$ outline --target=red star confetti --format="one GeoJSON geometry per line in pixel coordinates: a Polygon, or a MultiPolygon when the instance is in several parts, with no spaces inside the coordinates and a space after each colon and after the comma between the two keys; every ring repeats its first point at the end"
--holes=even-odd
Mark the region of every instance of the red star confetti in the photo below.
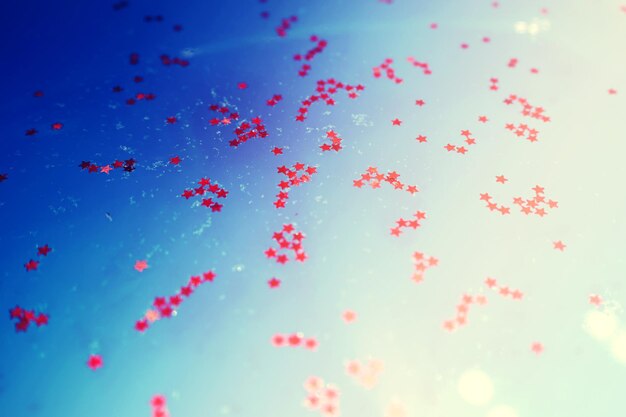
{"type": "Polygon", "coordinates": [[[415,251],[413,255],[414,273],[413,271],[412,279],[414,282],[419,283],[423,281],[426,270],[427,270],[438,265],[439,261],[437,258],[430,256],[426,256],[423,252],[415,251]]]}
{"type": "Polygon", "coordinates": [[[443,147],[449,152],[453,151],[459,154],[465,155],[468,151],[469,147],[476,144],[476,139],[472,137],[472,133],[468,130],[462,130],[460,136],[465,137],[464,142],[466,143],[467,147],[464,145],[459,146],[457,145],[453,145],[449,143],[443,147]]]}
{"type": "Polygon", "coordinates": [[[87,366],[93,370],[94,371],[102,367],[103,365],[103,360],[101,356],[96,354],[91,354],[87,362],[87,366]]]}
{"type": "Polygon", "coordinates": [[[146,331],[152,323],[163,318],[170,318],[176,315],[177,310],[185,299],[191,296],[196,289],[202,284],[214,281],[216,274],[212,271],[208,271],[201,275],[191,276],[186,285],[182,286],[178,292],[169,297],[156,297],[153,302],[153,309],[149,309],[142,318],[135,323],[135,330],[142,332],[146,331]]]}
{"type": "Polygon", "coordinates": [[[535,192],[535,196],[532,199],[524,199],[521,197],[515,197],[513,200],[513,204],[519,206],[521,212],[527,215],[534,214],[540,217],[543,217],[549,213],[549,210],[558,208],[558,202],[547,198],[544,193],[544,187],[537,185],[531,189],[535,192]]]}
{"type": "MultiPolygon", "coordinates": [[[[538,185],[532,188],[535,193],[534,197],[530,199],[525,199],[521,197],[517,197],[513,198],[513,204],[519,206],[522,213],[526,215],[534,214],[540,217],[546,216],[550,210],[558,208],[558,202],[554,200],[547,198],[544,193],[544,188],[538,185]]],[[[502,205],[499,206],[493,199],[491,195],[487,193],[482,193],[480,196],[480,200],[486,202],[486,207],[491,211],[498,211],[503,215],[510,214],[510,207],[502,205]]]]}
{"type": "Polygon", "coordinates": [[[498,78],[490,78],[489,83],[490,81],[490,85],[489,89],[492,91],[497,91],[499,88],[499,84],[498,86],[499,81],[498,78]]]}
{"type": "Polygon", "coordinates": [[[166,66],[177,65],[181,67],[185,67],[189,66],[190,62],[187,60],[176,57],[171,57],[166,54],[162,54],[160,58],[162,65],[166,66]]]}
{"type": "Polygon", "coordinates": [[[185,200],[195,196],[201,198],[199,205],[210,208],[212,212],[221,212],[223,205],[213,200],[213,197],[206,197],[207,194],[211,194],[218,198],[226,198],[228,194],[227,190],[216,183],[212,183],[210,178],[205,177],[198,181],[198,188],[185,189],[181,195],[185,200]]]}
{"type": "Polygon", "coordinates": [[[284,264],[289,261],[288,251],[293,251],[293,259],[303,262],[307,259],[307,255],[303,248],[302,243],[305,237],[303,233],[297,231],[293,224],[284,224],[281,231],[275,232],[271,238],[276,241],[277,247],[271,247],[265,251],[265,255],[268,259],[271,258],[275,259],[277,263],[284,264]]]}
{"type": "MultiPolygon", "coordinates": [[[[261,118],[257,116],[249,122],[245,121],[240,123],[234,130],[236,138],[228,142],[231,147],[237,147],[242,144],[253,138],[264,138],[268,136],[268,134],[261,118]]],[[[239,113],[230,111],[227,107],[214,104],[209,107],[209,110],[219,113],[220,117],[215,117],[208,122],[213,126],[224,125],[229,125],[239,119],[239,113]]]]}
{"type": "Polygon", "coordinates": [[[280,26],[279,26],[275,29],[278,36],[280,37],[284,37],[286,36],[288,31],[291,27],[293,23],[297,22],[298,20],[297,16],[290,16],[290,17],[282,19],[281,22],[280,26]]]}
{"type": "Polygon", "coordinates": [[[461,301],[456,308],[456,318],[444,321],[443,326],[445,330],[449,331],[453,331],[458,328],[462,326],[467,325],[467,317],[471,306],[476,305],[485,305],[487,301],[486,297],[482,295],[473,296],[468,294],[462,295],[461,301]]]}
{"type": "MultiPolygon", "coordinates": [[[[37,260],[30,259],[29,261],[24,264],[24,266],[27,272],[37,270],[40,264],[40,261],[35,261],[37,260]]],[[[47,257],[48,254],[52,252],[52,248],[47,244],[45,244],[45,245],[37,247],[37,256],[43,256],[47,257]]]]}
{"type": "Polygon", "coordinates": [[[273,289],[276,288],[280,287],[281,282],[282,281],[274,277],[267,281],[269,287],[273,289]]]}
{"type": "Polygon", "coordinates": [[[318,341],[314,338],[305,338],[302,333],[294,333],[290,335],[276,334],[271,338],[271,342],[274,347],[300,347],[304,348],[308,350],[315,351],[318,346],[318,341]]]}
{"type": "Polygon", "coordinates": [[[152,93],[137,92],[134,97],[131,97],[126,100],[126,104],[129,105],[134,105],[139,101],[151,101],[155,99],[156,95],[152,93]]]}
{"type": "Polygon", "coordinates": [[[316,93],[308,97],[301,102],[301,106],[298,110],[298,114],[294,120],[303,122],[307,117],[308,112],[311,105],[316,102],[324,102],[326,105],[331,106],[335,105],[335,100],[331,97],[340,90],[344,90],[348,93],[348,97],[352,99],[357,99],[359,91],[363,91],[364,87],[360,85],[355,86],[339,82],[332,78],[325,80],[320,80],[317,82],[316,93]]]}
{"type": "Polygon", "coordinates": [[[406,220],[401,218],[396,221],[396,227],[390,229],[390,233],[392,236],[399,237],[402,232],[402,230],[406,228],[410,228],[414,230],[421,226],[420,221],[426,219],[426,213],[418,211],[413,215],[414,220],[406,220]]]}
{"type": "Polygon", "coordinates": [[[601,306],[603,301],[601,296],[597,294],[590,294],[588,298],[589,302],[589,304],[593,305],[597,307],[601,306]]]}
{"type": "Polygon", "coordinates": [[[346,324],[350,324],[357,320],[357,313],[352,310],[345,310],[342,315],[342,318],[346,324]]]}
{"type": "Polygon", "coordinates": [[[27,310],[19,306],[16,306],[9,310],[10,320],[16,320],[15,327],[15,332],[26,332],[32,322],[39,327],[48,324],[49,319],[48,315],[41,312],[37,313],[33,310],[27,310]]]}
{"type": "Polygon", "coordinates": [[[52,248],[50,248],[48,244],[43,245],[45,246],[41,246],[37,248],[37,255],[47,256],[52,250],[52,248]]]}
{"type": "Polygon", "coordinates": [[[346,362],[345,367],[347,375],[353,379],[356,383],[369,390],[374,388],[378,382],[378,378],[384,369],[384,365],[382,361],[378,359],[371,358],[362,362],[356,359],[346,362]]]}
{"type": "Polygon", "coordinates": [[[283,165],[277,168],[278,173],[284,175],[286,179],[279,182],[278,185],[280,192],[276,195],[277,200],[273,203],[276,209],[285,208],[286,201],[288,200],[291,188],[299,186],[310,181],[312,176],[317,173],[317,167],[312,166],[308,166],[302,163],[298,162],[293,165],[291,169],[283,165]]]}
{"type": "Polygon", "coordinates": [[[156,394],[151,398],[150,404],[152,411],[152,417],[168,417],[170,416],[165,396],[160,394],[156,394]]]}
{"type": "Polygon", "coordinates": [[[80,169],[90,174],[95,173],[104,173],[108,175],[113,170],[121,169],[124,172],[133,172],[136,168],[136,160],[132,158],[124,161],[116,160],[111,163],[103,165],[99,165],[95,163],[88,161],[82,161],[79,165],[80,169]]]}
{"type": "Polygon", "coordinates": [[[327,41],[319,38],[315,35],[313,35],[308,39],[312,42],[317,44],[303,55],[299,54],[294,55],[293,59],[296,61],[307,61],[302,64],[298,72],[299,76],[303,77],[307,75],[311,69],[311,65],[309,64],[314,58],[318,54],[322,53],[327,46],[327,41]]]}
{"type": "Polygon", "coordinates": [[[480,194],[480,200],[486,202],[486,207],[491,211],[499,211],[502,215],[506,215],[510,214],[510,207],[509,207],[502,205],[498,206],[498,204],[493,201],[491,196],[487,193],[482,193],[484,194],[480,194]]]}
{"type": "Polygon", "coordinates": [[[320,145],[320,149],[324,152],[331,151],[339,152],[342,148],[341,144],[342,140],[333,130],[329,130],[326,134],[326,137],[331,140],[331,143],[325,143],[320,145]]]}
{"type": "Polygon", "coordinates": [[[507,286],[498,285],[497,280],[494,278],[489,277],[485,279],[485,285],[489,288],[497,292],[501,296],[506,298],[510,298],[514,300],[521,300],[524,295],[520,290],[516,289],[512,289],[507,286]]]}
{"type": "Polygon", "coordinates": [[[304,385],[307,395],[303,403],[304,407],[314,411],[318,411],[324,417],[340,417],[340,393],[337,387],[332,384],[325,384],[322,378],[312,376],[305,381],[304,385]]]}
{"type": "Polygon", "coordinates": [[[428,63],[426,62],[421,62],[412,57],[407,57],[407,61],[413,65],[413,66],[421,69],[424,75],[428,75],[432,74],[432,72],[428,63]]]}
{"type": "Polygon", "coordinates": [[[378,66],[372,68],[374,78],[380,78],[384,71],[387,78],[398,84],[402,83],[403,79],[400,78],[395,75],[395,71],[392,66],[394,60],[390,58],[386,58],[383,63],[378,66]]]}
{"type": "Polygon", "coordinates": [[[498,175],[500,176],[496,176],[496,182],[502,184],[504,184],[509,180],[503,176],[505,175],[498,175]]]}
{"type": "Polygon", "coordinates": [[[411,194],[413,194],[419,191],[415,185],[406,185],[399,180],[400,175],[394,171],[389,171],[386,175],[380,173],[376,167],[369,167],[361,176],[359,179],[353,180],[353,187],[360,188],[367,183],[373,189],[380,188],[382,182],[385,182],[391,185],[394,189],[401,190],[405,190],[411,194]]]}
{"type": "Polygon", "coordinates": [[[137,270],[139,272],[143,272],[144,270],[148,268],[148,264],[146,260],[138,260],[135,262],[134,269],[137,270]]]}
{"type": "MultiPolygon", "coordinates": [[[[527,100],[514,94],[510,94],[503,102],[507,105],[520,104],[522,107],[521,115],[539,120],[545,123],[550,122],[550,117],[546,116],[543,108],[530,105],[527,100]]],[[[520,123],[516,126],[512,123],[507,123],[505,126],[506,129],[514,133],[518,137],[522,137],[531,142],[539,141],[537,136],[539,132],[535,129],[530,127],[526,124],[520,123]]]]}
{"type": "Polygon", "coordinates": [[[30,271],[37,270],[37,269],[39,265],[39,261],[36,261],[31,259],[24,265],[26,269],[26,271],[30,271]]]}
{"type": "Polygon", "coordinates": [[[282,95],[276,94],[271,97],[273,98],[268,99],[266,102],[267,105],[272,107],[282,100],[282,95]]]}

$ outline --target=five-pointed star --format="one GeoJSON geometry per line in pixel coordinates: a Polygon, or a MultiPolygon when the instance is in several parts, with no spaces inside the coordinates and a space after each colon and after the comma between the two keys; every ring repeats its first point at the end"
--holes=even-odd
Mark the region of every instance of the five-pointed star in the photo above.
{"type": "Polygon", "coordinates": [[[142,271],[148,268],[148,264],[146,260],[137,260],[134,266],[135,269],[139,272],[144,272],[142,271]]]}
{"type": "Polygon", "coordinates": [[[274,277],[267,281],[270,288],[277,288],[280,286],[281,282],[280,280],[274,277]]]}

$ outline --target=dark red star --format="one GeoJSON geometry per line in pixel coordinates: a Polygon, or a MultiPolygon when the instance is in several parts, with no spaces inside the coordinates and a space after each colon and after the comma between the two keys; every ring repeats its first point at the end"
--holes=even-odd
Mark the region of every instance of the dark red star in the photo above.
{"type": "Polygon", "coordinates": [[[36,254],[40,255],[47,256],[47,254],[51,252],[52,250],[47,243],[44,246],[40,247],[38,247],[38,253],[36,254]]]}
{"type": "Polygon", "coordinates": [[[26,271],[37,270],[39,263],[38,261],[35,261],[31,259],[31,260],[24,265],[26,269],[26,271]]]}

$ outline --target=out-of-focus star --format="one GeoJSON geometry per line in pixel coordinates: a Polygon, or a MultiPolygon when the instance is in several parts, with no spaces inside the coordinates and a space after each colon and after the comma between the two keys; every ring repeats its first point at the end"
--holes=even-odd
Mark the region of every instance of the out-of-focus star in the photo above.
{"type": "Polygon", "coordinates": [[[95,371],[103,366],[103,361],[101,356],[99,355],[91,354],[87,362],[87,364],[91,369],[95,371]]]}
{"type": "Polygon", "coordinates": [[[553,242],[554,249],[563,252],[567,245],[566,245],[561,241],[560,240],[558,241],[553,242]]]}
{"type": "Polygon", "coordinates": [[[590,296],[589,294],[589,303],[596,306],[600,306],[602,303],[602,299],[600,295],[595,294],[591,294],[590,296]]]}
{"type": "Polygon", "coordinates": [[[160,318],[160,315],[158,311],[151,309],[150,309],[146,311],[145,315],[145,319],[150,322],[154,322],[160,318]]]}
{"type": "Polygon", "coordinates": [[[274,277],[272,277],[269,281],[268,279],[268,284],[270,288],[277,288],[280,286],[281,282],[280,280],[274,277]]]}
{"type": "Polygon", "coordinates": [[[142,271],[148,268],[148,264],[146,260],[137,260],[134,266],[135,269],[139,272],[144,272],[142,271]]]}
{"type": "Polygon", "coordinates": [[[355,321],[357,317],[357,313],[351,310],[346,310],[342,315],[343,321],[344,319],[345,323],[349,324],[355,321]]]}

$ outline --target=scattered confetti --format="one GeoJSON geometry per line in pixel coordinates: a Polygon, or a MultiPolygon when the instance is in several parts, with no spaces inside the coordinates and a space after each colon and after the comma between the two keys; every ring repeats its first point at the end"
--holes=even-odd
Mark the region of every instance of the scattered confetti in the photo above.
{"type": "Polygon", "coordinates": [[[15,332],[26,332],[28,329],[31,323],[35,323],[39,327],[48,324],[49,319],[49,315],[42,313],[37,313],[33,310],[26,310],[19,306],[16,306],[9,310],[11,320],[16,320],[15,327],[15,332]]]}

